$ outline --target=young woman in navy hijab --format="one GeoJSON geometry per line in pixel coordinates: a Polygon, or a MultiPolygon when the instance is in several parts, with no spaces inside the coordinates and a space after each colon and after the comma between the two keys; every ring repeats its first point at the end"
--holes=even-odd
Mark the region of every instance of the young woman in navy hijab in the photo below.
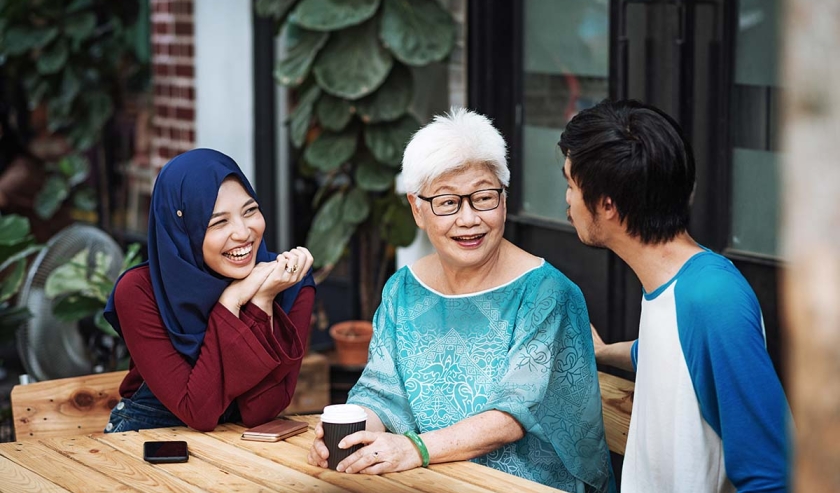
{"type": "Polygon", "coordinates": [[[248,427],[268,422],[289,405],[295,389],[309,327],[314,298],[314,284],[310,271],[312,256],[301,246],[279,255],[268,252],[263,240],[265,222],[252,187],[232,158],[211,149],[195,149],[173,159],[161,171],[155,182],[149,221],[149,261],[128,271],[118,280],[106,307],[105,317],[123,337],[131,357],[129,372],[119,388],[122,399],[113,410],[105,432],[113,432],[185,425],[198,430],[213,430],[218,423],[242,421],[248,427]]]}

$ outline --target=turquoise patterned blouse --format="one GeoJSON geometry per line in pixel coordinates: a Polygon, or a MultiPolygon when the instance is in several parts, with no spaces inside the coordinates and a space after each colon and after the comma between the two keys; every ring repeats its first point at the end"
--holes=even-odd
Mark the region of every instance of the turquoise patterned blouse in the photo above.
{"type": "Polygon", "coordinates": [[[464,295],[443,295],[422,284],[408,267],[403,267],[390,278],[383,291],[382,302],[375,315],[368,363],[347,401],[373,409],[389,431],[397,433],[413,430],[420,433],[446,428],[466,418],[493,409],[509,413],[526,429],[525,437],[478,458],[474,462],[570,492],[609,491],[611,487],[611,468],[604,432],[596,366],[587,310],[580,289],[551,265],[546,262],[508,283],[490,290],[464,295]]]}

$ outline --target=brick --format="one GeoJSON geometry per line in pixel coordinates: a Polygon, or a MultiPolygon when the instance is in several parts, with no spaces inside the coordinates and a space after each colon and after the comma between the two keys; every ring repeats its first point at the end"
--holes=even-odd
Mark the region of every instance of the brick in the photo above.
{"type": "Polygon", "coordinates": [[[188,108],[175,108],[175,118],[179,120],[187,120],[191,121],[194,120],[195,114],[195,110],[188,108]]]}
{"type": "Polygon", "coordinates": [[[192,22],[176,22],[174,26],[174,32],[176,36],[193,36],[193,26],[192,22]]]}
{"type": "Polygon", "coordinates": [[[166,34],[171,34],[174,30],[170,24],[161,22],[153,22],[152,31],[153,34],[165,35],[166,34]]]}
{"type": "Polygon", "coordinates": [[[185,77],[194,78],[194,67],[190,65],[180,64],[175,66],[174,75],[181,77],[185,77]]]}

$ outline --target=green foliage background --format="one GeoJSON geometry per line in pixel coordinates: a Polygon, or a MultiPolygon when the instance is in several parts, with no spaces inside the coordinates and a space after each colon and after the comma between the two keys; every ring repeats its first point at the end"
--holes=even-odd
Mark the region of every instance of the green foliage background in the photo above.
{"type": "Polygon", "coordinates": [[[274,19],[278,32],[284,32],[288,47],[286,56],[276,64],[275,77],[278,82],[296,90],[297,103],[289,118],[291,144],[302,151],[300,172],[317,179],[320,188],[315,196],[316,213],[306,243],[315,258],[315,266],[329,268],[341,259],[354,235],[359,236],[362,309],[363,318],[370,319],[377,304],[388,263],[393,259],[395,247],[409,245],[415,237],[416,227],[406,200],[394,190],[394,179],[399,170],[405,145],[421,123],[408,111],[415,91],[410,67],[418,67],[444,60],[454,48],[456,29],[450,14],[435,0],[255,0],[257,14],[274,19]]]}

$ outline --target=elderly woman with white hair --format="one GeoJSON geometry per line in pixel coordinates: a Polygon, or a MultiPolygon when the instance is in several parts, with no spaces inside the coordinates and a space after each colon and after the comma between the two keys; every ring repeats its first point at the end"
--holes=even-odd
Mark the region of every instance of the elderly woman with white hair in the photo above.
{"type": "MultiPolygon", "coordinates": [[[[469,460],[570,492],[609,491],[612,485],[609,455],[605,440],[596,367],[587,309],[579,288],[548,263],[503,239],[506,214],[506,189],[510,181],[504,139],[485,116],[459,108],[439,117],[416,133],[405,150],[402,171],[415,221],[427,234],[435,252],[396,272],[387,282],[373,322],[374,332],[367,365],[347,401],[364,407],[368,416],[365,430],[345,437],[339,447],[364,446],[337,465],[338,472],[377,474],[404,470],[441,462],[469,460]]],[[[309,457],[310,463],[326,467],[328,456],[320,424],[309,457]]]]}

